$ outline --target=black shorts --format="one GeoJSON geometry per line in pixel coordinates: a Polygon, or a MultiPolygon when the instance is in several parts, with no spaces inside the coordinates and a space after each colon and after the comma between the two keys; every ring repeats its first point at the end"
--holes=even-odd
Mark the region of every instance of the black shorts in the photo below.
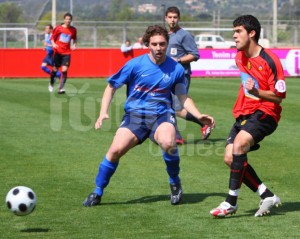
{"type": "Polygon", "coordinates": [[[66,55],[63,55],[58,53],[54,53],[53,63],[55,67],[67,66],[68,68],[70,65],[71,58],[70,54],[66,55]]]}
{"type": "Polygon", "coordinates": [[[129,114],[126,114],[124,115],[121,123],[120,128],[127,128],[139,139],[140,143],[144,142],[147,138],[156,143],[154,139],[154,135],[156,130],[161,123],[167,122],[173,124],[175,128],[176,122],[175,114],[167,113],[159,115],[148,116],[142,115],[137,115],[133,113],[129,114]]]}
{"type": "Polygon", "coordinates": [[[45,63],[50,66],[53,66],[53,54],[47,54],[43,60],[42,62],[45,63]]]}
{"type": "Polygon", "coordinates": [[[271,134],[276,130],[277,126],[277,124],[275,120],[269,115],[259,110],[258,110],[252,114],[244,116],[239,116],[241,117],[237,118],[230,132],[226,142],[226,145],[231,144],[233,143],[235,138],[240,131],[243,130],[247,132],[253,137],[254,141],[256,144],[263,140],[265,136],[267,136],[271,134]]]}

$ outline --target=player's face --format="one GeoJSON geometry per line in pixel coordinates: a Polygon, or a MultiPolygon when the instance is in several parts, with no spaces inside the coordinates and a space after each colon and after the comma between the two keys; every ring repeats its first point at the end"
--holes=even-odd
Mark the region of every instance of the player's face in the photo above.
{"type": "Polygon", "coordinates": [[[45,32],[46,34],[50,34],[52,30],[49,26],[46,26],[45,28],[45,32]]]}
{"type": "Polygon", "coordinates": [[[70,26],[72,21],[72,18],[70,16],[66,16],[64,19],[64,23],[66,26],[70,26]]]}
{"type": "Polygon", "coordinates": [[[251,38],[246,30],[243,26],[238,26],[233,28],[234,32],[233,37],[236,44],[236,48],[239,50],[244,50],[249,47],[251,38]]]}
{"type": "Polygon", "coordinates": [[[167,15],[166,17],[165,15],[165,20],[170,30],[171,30],[177,27],[179,22],[179,18],[177,14],[176,13],[172,13],[170,11],[167,15]]]}
{"type": "Polygon", "coordinates": [[[151,37],[150,38],[149,45],[150,53],[150,57],[154,63],[155,62],[156,64],[160,64],[164,62],[166,57],[166,53],[168,45],[167,41],[163,35],[156,35],[151,37]]]}

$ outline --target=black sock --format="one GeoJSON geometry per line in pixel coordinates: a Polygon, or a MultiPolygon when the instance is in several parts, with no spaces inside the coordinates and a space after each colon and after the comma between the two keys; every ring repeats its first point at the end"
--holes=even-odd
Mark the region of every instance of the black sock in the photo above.
{"type": "Polygon", "coordinates": [[[233,162],[231,163],[230,170],[230,174],[229,189],[231,190],[235,190],[239,189],[242,182],[244,178],[244,174],[246,170],[245,170],[247,166],[247,154],[245,154],[237,155],[233,154],[233,162]]]}
{"type": "Polygon", "coordinates": [[[259,196],[263,199],[264,199],[268,197],[272,197],[275,195],[267,188],[264,193],[261,193],[263,194],[259,196]]]}
{"type": "Polygon", "coordinates": [[[227,202],[231,205],[234,206],[236,206],[237,202],[237,198],[239,197],[236,196],[228,195],[226,199],[224,200],[227,202]]]}
{"type": "MultiPolygon", "coordinates": [[[[229,189],[232,190],[238,190],[240,187],[243,180],[247,165],[247,156],[246,154],[238,155],[233,154],[233,162],[231,163],[230,170],[229,189]]],[[[237,195],[235,196],[228,194],[227,198],[224,200],[234,206],[237,204],[237,200],[238,196],[237,195]]]]}
{"type": "Polygon", "coordinates": [[[52,69],[50,76],[50,83],[52,87],[55,81],[56,71],[53,71],[52,69]]]}
{"type": "Polygon", "coordinates": [[[246,168],[245,177],[244,175],[243,183],[248,187],[254,192],[256,192],[260,184],[262,184],[262,182],[258,176],[257,175],[255,171],[249,163],[246,168]]]}
{"type": "Polygon", "coordinates": [[[63,88],[67,80],[67,72],[65,71],[63,71],[62,74],[60,88],[61,90],[63,88]]]}
{"type": "Polygon", "coordinates": [[[205,125],[203,124],[198,120],[200,119],[198,119],[188,112],[187,111],[186,117],[185,117],[187,121],[190,121],[196,123],[202,127],[205,125]]]}

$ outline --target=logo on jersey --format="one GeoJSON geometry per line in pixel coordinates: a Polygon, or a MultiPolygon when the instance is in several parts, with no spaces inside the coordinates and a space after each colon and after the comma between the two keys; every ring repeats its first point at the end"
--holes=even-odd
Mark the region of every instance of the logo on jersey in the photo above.
{"type": "Polygon", "coordinates": [[[247,67],[249,71],[252,67],[252,65],[250,61],[248,61],[247,66],[247,67]]]}
{"type": "Polygon", "coordinates": [[[170,50],[170,54],[173,56],[176,56],[177,54],[177,48],[171,48],[170,50]]]}
{"type": "Polygon", "coordinates": [[[163,74],[163,81],[166,82],[170,81],[171,78],[170,77],[168,74],[163,74]]]}
{"type": "Polygon", "coordinates": [[[243,120],[241,123],[242,126],[246,124],[247,120],[243,120]]]}
{"type": "Polygon", "coordinates": [[[261,67],[260,65],[258,68],[259,71],[262,71],[263,69],[262,65],[261,67]]]}
{"type": "Polygon", "coordinates": [[[59,38],[59,41],[65,43],[69,43],[71,40],[71,35],[63,33],[62,33],[59,38]]]}
{"type": "Polygon", "coordinates": [[[285,82],[284,80],[278,80],[275,85],[275,88],[278,92],[283,93],[286,91],[286,87],[285,82]]]}
{"type": "Polygon", "coordinates": [[[123,120],[120,125],[119,127],[124,126],[122,125],[126,122],[123,120]]]}
{"type": "Polygon", "coordinates": [[[170,116],[170,121],[175,124],[175,117],[174,116],[170,116]]]}

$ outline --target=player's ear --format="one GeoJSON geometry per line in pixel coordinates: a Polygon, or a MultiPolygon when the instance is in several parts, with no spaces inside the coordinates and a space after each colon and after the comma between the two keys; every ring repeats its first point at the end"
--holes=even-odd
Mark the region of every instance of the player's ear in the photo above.
{"type": "Polygon", "coordinates": [[[256,34],[256,31],[255,30],[251,30],[249,34],[250,39],[251,38],[254,38],[256,34]]]}

